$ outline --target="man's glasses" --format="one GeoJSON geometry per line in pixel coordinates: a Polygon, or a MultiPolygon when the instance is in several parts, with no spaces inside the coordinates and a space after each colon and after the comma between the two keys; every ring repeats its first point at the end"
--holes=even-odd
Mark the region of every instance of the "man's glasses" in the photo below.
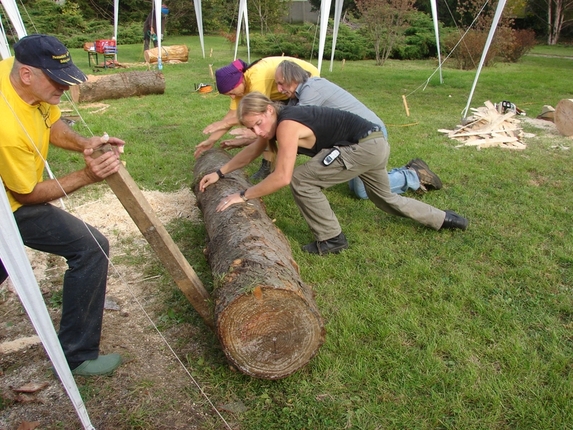
{"type": "Polygon", "coordinates": [[[39,106],[38,104],[38,109],[44,121],[46,128],[50,129],[52,124],[50,123],[49,118],[50,111],[50,107],[46,108],[48,109],[43,108],[41,104],[39,106]]]}

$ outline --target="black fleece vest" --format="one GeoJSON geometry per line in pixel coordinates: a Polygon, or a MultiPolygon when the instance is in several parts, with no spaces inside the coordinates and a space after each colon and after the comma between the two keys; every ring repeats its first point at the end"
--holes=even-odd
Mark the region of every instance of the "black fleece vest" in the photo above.
{"type": "Polygon", "coordinates": [[[315,145],[310,149],[298,147],[298,153],[312,157],[325,148],[331,148],[335,146],[344,146],[355,144],[370,131],[377,129],[376,125],[352,113],[327,107],[315,106],[284,106],[279,113],[277,124],[285,120],[292,120],[300,123],[311,129],[315,135],[316,141],[315,145]]]}

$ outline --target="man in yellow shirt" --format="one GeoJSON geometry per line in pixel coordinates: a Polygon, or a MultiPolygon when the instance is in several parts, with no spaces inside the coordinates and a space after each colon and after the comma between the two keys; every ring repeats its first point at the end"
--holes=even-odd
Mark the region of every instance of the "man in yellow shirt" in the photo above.
{"type": "MultiPolygon", "coordinates": [[[[73,131],[60,117],[59,102],[65,90],[86,80],[86,76],[73,63],[67,48],[55,37],[39,34],[23,37],[14,46],[15,56],[0,62],[0,117],[4,118],[0,132],[0,175],[24,244],[37,250],[63,256],[68,264],[63,283],[62,314],[58,336],[72,373],[85,376],[109,374],[122,363],[119,354],[100,355],[99,351],[107,277],[109,246],[108,241],[99,231],[66,212],[49,203],[84,186],[98,182],[118,171],[120,165],[119,154],[125,142],[117,138],[83,137],[73,131]],[[50,143],[61,148],[82,153],[86,164],[84,168],[57,179],[43,180],[45,162],[50,143]],[[95,158],[91,157],[94,151],[104,140],[118,148],[95,158]]],[[[6,270],[0,261],[0,283],[7,277],[6,270]]]]}
{"type": "MultiPolygon", "coordinates": [[[[286,59],[299,65],[312,77],[319,77],[319,70],[311,63],[292,57],[277,56],[263,58],[248,65],[243,61],[238,59],[226,66],[215,71],[217,88],[220,93],[231,97],[230,108],[224,118],[207,126],[202,132],[210,135],[208,139],[197,145],[194,155],[198,157],[203,152],[209,149],[226,133],[234,126],[239,125],[236,112],[239,104],[243,96],[255,91],[263,94],[274,101],[287,101],[288,97],[278,90],[275,80],[275,73],[279,64],[286,59]]],[[[271,155],[268,151],[263,154],[261,169],[250,179],[255,180],[263,179],[270,173],[271,155]]],[[[253,134],[247,133],[245,137],[237,139],[232,139],[221,143],[221,147],[239,147],[251,143],[256,139],[253,134]]]]}

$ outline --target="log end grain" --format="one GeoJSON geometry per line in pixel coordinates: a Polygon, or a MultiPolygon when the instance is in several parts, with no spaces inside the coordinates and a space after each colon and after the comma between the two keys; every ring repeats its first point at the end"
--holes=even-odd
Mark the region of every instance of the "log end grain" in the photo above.
{"type": "Polygon", "coordinates": [[[228,360],[242,372],[251,376],[263,379],[281,379],[292,374],[308,363],[316,354],[324,341],[325,333],[323,321],[315,306],[310,305],[306,299],[293,291],[257,286],[250,292],[244,294],[232,302],[219,316],[217,323],[218,335],[228,360]]]}
{"type": "Polygon", "coordinates": [[[573,136],[573,99],[562,99],[557,105],[555,109],[554,116],[554,122],[558,130],[562,135],[567,136],[573,136]]]}

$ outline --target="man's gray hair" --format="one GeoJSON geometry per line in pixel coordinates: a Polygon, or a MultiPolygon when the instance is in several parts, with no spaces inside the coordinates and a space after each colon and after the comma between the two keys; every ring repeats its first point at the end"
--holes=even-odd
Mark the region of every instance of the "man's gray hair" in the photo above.
{"type": "Polygon", "coordinates": [[[305,70],[293,61],[285,60],[278,65],[277,69],[281,71],[285,83],[290,83],[294,82],[298,84],[306,82],[310,76],[310,73],[305,70]]]}

